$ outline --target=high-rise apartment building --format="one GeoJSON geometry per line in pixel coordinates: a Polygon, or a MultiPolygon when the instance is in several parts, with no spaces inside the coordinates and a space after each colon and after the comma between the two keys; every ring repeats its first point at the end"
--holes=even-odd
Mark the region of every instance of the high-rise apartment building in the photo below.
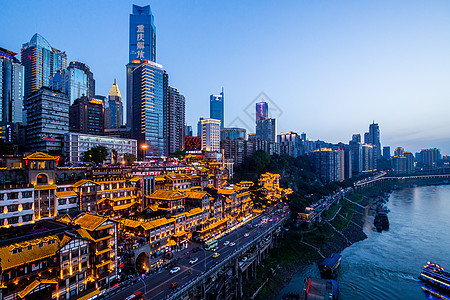
{"type": "MultiPolygon", "coordinates": [[[[0,123],[12,125],[14,123],[23,123],[23,108],[24,86],[24,68],[16,57],[14,56],[18,54],[0,47],[0,105],[1,109],[0,114],[0,123]]],[[[6,140],[11,142],[10,137],[6,140]]]]}
{"type": "Polygon", "coordinates": [[[89,99],[86,95],[76,99],[69,109],[69,130],[73,132],[95,135],[103,135],[104,131],[104,114],[103,101],[95,99],[89,99]]]}
{"type": "Polygon", "coordinates": [[[156,63],[156,29],[154,23],[154,16],[153,16],[149,5],[143,6],[133,5],[132,10],[132,14],[130,14],[129,37],[129,64],[136,60],[141,61],[148,60],[156,63]]]}
{"type": "Polygon", "coordinates": [[[25,70],[25,87],[24,91],[25,97],[25,107],[28,106],[27,98],[34,92],[39,90],[42,87],[50,87],[50,80],[54,73],[65,68],[67,64],[67,57],[65,53],[50,46],[50,45],[46,39],[37,33],[31,38],[30,42],[23,44],[21,51],[21,60],[25,70]]]}
{"type": "Polygon", "coordinates": [[[390,146],[384,146],[383,149],[383,159],[385,159],[389,160],[390,158],[390,146]]]}
{"type": "Polygon", "coordinates": [[[224,91],[222,87],[222,90],[220,94],[216,95],[215,94],[211,95],[210,96],[210,118],[213,119],[219,120],[221,121],[220,128],[224,128],[224,91]]]}
{"type": "Polygon", "coordinates": [[[280,146],[280,152],[281,154],[285,154],[293,157],[297,157],[303,154],[303,145],[302,141],[300,137],[297,133],[293,132],[289,132],[287,133],[281,132],[281,134],[277,136],[277,142],[280,146]]]}
{"type": "Polygon", "coordinates": [[[168,74],[163,70],[163,66],[150,61],[142,63],[132,71],[132,96],[132,125],[131,132],[133,138],[138,140],[139,147],[146,145],[146,155],[153,156],[158,156],[167,155],[167,122],[166,118],[167,110],[168,82],[168,74]]]}
{"type": "Polygon", "coordinates": [[[362,146],[361,141],[360,143],[361,138],[359,134],[354,134],[351,141],[349,142],[349,146],[351,150],[351,158],[352,176],[358,176],[363,170],[363,159],[362,146]]]}
{"type": "Polygon", "coordinates": [[[432,149],[427,149],[421,150],[420,154],[420,158],[421,158],[420,162],[429,167],[433,168],[437,167],[437,165],[441,155],[440,154],[440,149],[434,148],[432,149]]]}
{"type": "Polygon", "coordinates": [[[256,124],[260,119],[267,118],[268,118],[268,103],[266,102],[260,102],[256,103],[256,124]]]}
{"type": "Polygon", "coordinates": [[[394,156],[402,156],[404,153],[404,148],[400,147],[397,147],[394,151],[394,156]]]}
{"type": "Polygon", "coordinates": [[[265,118],[259,120],[256,125],[256,139],[257,139],[274,143],[276,142],[276,134],[277,130],[276,125],[276,119],[274,118],[265,118]]]}
{"type": "Polygon", "coordinates": [[[322,148],[320,149],[316,149],[312,154],[312,162],[315,172],[320,179],[324,183],[329,183],[334,182],[339,180],[339,165],[338,152],[337,150],[333,150],[329,148],[322,148]]]}
{"type": "Polygon", "coordinates": [[[38,152],[61,153],[64,134],[69,131],[69,101],[66,95],[58,91],[54,91],[46,87],[42,87],[33,93],[27,98],[28,107],[27,112],[27,130],[26,134],[27,144],[28,151],[38,152]]]}
{"type": "Polygon", "coordinates": [[[368,144],[362,144],[362,171],[366,172],[369,171],[374,171],[376,168],[376,161],[375,154],[374,150],[375,146],[368,144]]]}
{"type": "Polygon", "coordinates": [[[220,151],[220,120],[213,119],[209,118],[211,119],[205,119],[201,120],[202,130],[202,135],[201,140],[202,150],[209,151],[220,151]]]}
{"type": "Polygon", "coordinates": [[[70,104],[74,104],[75,100],[83,96],[86,96],[90,99],[94,98],[95,94],[95,81],[93,78],[93,74],[90,70],[89,66],[83,63],[79,62],[71,62],[66,69],[60,70],[53,74],[52,78],[50,83],[53,90],[58,90],[66,94],[70,101],[70,104]]]}
{"type": "Polygon", "coordinates": [[[169,92],[168,97],[167,118],[168,134],[167,138],[168,142],[168,148],[169,154],[179,151],[183,150],[184,146],[185,134],[185,97],[174,87],[169,86],[168,89],[169,92]]]}
{"type": "Polygon", "coordinates": [[[112,128],[119,128],[123,123],[123,105],[121,99],[121,94],[115,79],[114,82],[109,92],[108,97],[108,101],[105,110],[105,128],[111,129],[112,128]]]}

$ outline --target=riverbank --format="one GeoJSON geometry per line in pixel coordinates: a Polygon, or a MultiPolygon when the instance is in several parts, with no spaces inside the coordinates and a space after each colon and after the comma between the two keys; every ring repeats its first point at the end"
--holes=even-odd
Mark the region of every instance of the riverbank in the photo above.
{"type": "MultiPolygon", "coordinates": [[[[288,284],[293,275],[306,266],[311,264],[320,262],[325,257],[334,252],[339,253],[347,247],[367,237],[363,230],[364,224],[364,216],[367,212],[370,206],[370,198],[361,194],[353,194],[349,197],[351,201],[343,199],[331,207],[323,216],[323,220],[320,224],[314,225],[311,229],[303,230],[290,230],[286,232],[285,238],[281,240],[278,247],[271,250],[269,255],[258,268],[256,278],[245,281],[244,298],[250,299],[266,280],[270,278],[260,290],[255,299],[272,299],[279,294],[282,288],[288,284]]],[[[297,293],[301,293],[301,285],[297,293]]]]}

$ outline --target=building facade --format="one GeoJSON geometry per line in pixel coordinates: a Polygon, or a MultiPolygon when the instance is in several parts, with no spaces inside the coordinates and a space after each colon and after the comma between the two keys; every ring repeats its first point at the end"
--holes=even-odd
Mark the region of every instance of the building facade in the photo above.
{"type": "Polygon", "coordinates": [[[146,155],[153,156],[160,156],[167,155],[167,124],[166,120],[167,106],[168,75],[163,69],[161,65],[151,62],[144,62],[134,69],[132,73],[133,83],[133,103],[132,107],[133,111],[133,120],[132,137],[138,140],[140,145],[147,145],[146,155]]]}
{"type": "Polygon", "coordinates": [[[256,103],[256,124],[259,120],[270,117],[268,115],[268,103],[266,102],[258,102],[260,103],[256,103]]]}
{"type": "Polygon", "coordinates": [[[115,79],[114,82],[109,92],[108,97],[108,102],[105,109],[105,128],[111,129],[114,128],[119,128],[123,123],[123,105],[121,99],[121,94],[119,89],[116,83],[115,79]]]}
{"type": "Polygon", "coordinates": [[[61,153],[64,134],[69,131],[69,101],[66,95],[60,92],[52,90],[43,86],[40,90],[36,91],[27,98],[27,130],[26,134],[27,140],[27,148],[31,151],[38,152],[61,153]]]}
{"type": "Polygon", "coordinates": [[[333,150],[329,148],[322,148],[314,151],[312,154],[313,167],[317,175],[323,183],[329,183],[334,182],[339,180],[339,167],[338,152],[337,150],[333,150]]]}
{"type": "Polygon", "coordinates": [[[83,96],[78,99],[70,106],[69,111],[69,131],[75,132],[94,135],[103,135],[104,127],[104,114],[103,101],[95,99],[90,99],[86,96],[83,96]]]}
{"type": "Polygon", "coordinates": [[[149,5],[143,6],[133,5],[132,10],[132,14],[130,14],[129,37],[129,63],[135,60],[141,61],[148,60],[156,63],[156,29],[154,23],[154,16],[153,16],[149,5]]]}
{"type": "Polygon", "coordinates": [[[256,139],[262,140],[274,143],[276,142],[276,134],[277,130],[276,123],[276,119],[272,118],[265,118],[259,120],[256,125],[256,139]]]}
{"type": "Polygon", "coordinates": [[[109,151],[108,155],[111,156],[111,150],[115,149],[118,154],[119,161],[123,161],[123,155],[129,153],[135,155],[137,158],[137,141],[133,139],[128,139],[105,136],[92,135],[70,132],[65,134],[64,139],[64,155],[72,162],[82,162],[84,153],[89,150],[97,146],[103,146],[109,151]]]}

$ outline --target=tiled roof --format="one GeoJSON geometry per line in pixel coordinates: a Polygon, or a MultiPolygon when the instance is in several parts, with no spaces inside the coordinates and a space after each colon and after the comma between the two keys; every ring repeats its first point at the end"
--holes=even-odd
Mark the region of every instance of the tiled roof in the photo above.
{"type": "Polygon", "coordinates": [[[56,197],[59,198],[66,197],[77,196],[77,194],[73,191],[64,191],[60,192],[56,192],[56,197]]]}
{"type": "Polygon", "coordinates": [[[206,194],[207,196],[207,192],[199,191],[188,191],[190,192],[186,192],[186,196],[189,198],[194,199],[202,199],[206,194]]]}
{"type": "Polygon", "coordinates": [[[175,200],[182,199],[186,197],[185,195],[181,193],[176,191],[164,190],[158,190],[149,196],[150,199],[161,200],[175,200]]]}
{"type": "Polygon", "coordinates": [[[123,218],[118,221],[124,225],[124,226],[129,227],[135,228],[140,226],[142,223],[142,222],[135,220],[128,219],[124,218],[123,218]]]}
{"type": "Polygon", "coordinates": [[[153,228],[165,225],[171,223],[175,221],[176,220],[172,218],[168,219],[164,218],[159,218],[161,219],[158,219],[144,223],[142,226],[144,230],[148,230],[153,228]]]}
{"type": "Polygon", "coordinates": [[[96,182],[89,180],[87,180],[83,179],[85,180],[81,180],[73,184],[71,187],[78,187],[86,183],[90,182],[95,184],[98,185],[96,182]]]}
{"type": "Polygon", "coordinates": [[[130,203],[119,205],[113,206],[113,210],[115,211],[125,209],[127,209],[136,204],[137,204],[136,202],[132,202],[130,203]]]}
{"type": "Polygon", "coordinates": [[[48,185],[35,185],[34,188],[35,191],[40,190],[45,190],[56,189],[57,187],[57,185],[55,184],[52,184],[48,185]]]}
{"type": "Polygon", "coordinates": [[[95,229],[108,220],[108,218],[86,213],[83,213],[79,215],[74,219],[74,223],[81,226],[84,229],[91,231],[95,230],[95,229]]]}
{"type": "Polygon", "coordinates": [[[220,194],[227,195],[231,195],[236,192],[232,189],[219,189],[218,192],[220,194]]]}
{"type": "Polygon", "coordinates": [[[195,208],[191,210],[190,210],[187,215],[188,216],[192,216],[203,212],[203,209],[199,208],[195,208]]]}
{"type": "Polygon", "coordinates": [[[42,152],[38,152],[34,153],[25,157],[24,159],[33,160],[58,160],[59,158],[59,156],[52,156],[42,152]]]}

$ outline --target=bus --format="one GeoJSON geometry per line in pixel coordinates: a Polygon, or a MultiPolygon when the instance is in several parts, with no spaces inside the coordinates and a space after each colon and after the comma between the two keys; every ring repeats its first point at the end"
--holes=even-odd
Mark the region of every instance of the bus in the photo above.
{"type": "Polygon", "coordinates": [[[144,294],[142,292],[138,291],[134,293],[124,299],[125,300],[143,300],[144,298],[144,294]]]}
{"type": "Polygon", "coordinates": [[[214,240],[211,240],[204,243],[204,249],[206,250],[210,250],[218,246],[218,242],[215,238],[214,240]]]}

